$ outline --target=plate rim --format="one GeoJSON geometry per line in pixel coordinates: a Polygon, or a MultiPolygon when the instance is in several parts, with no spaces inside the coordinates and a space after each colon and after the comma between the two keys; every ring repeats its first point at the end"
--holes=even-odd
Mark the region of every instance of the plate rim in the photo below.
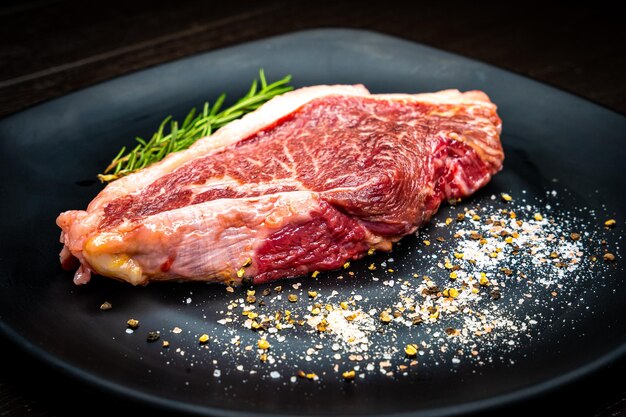
{"type": "MultiPolygon", "coordinates": [[[[183,412],[191,415],[204,416],[244,417],[274,416],[278,414],[261,412],[249,412],[187,403],[177,400],[161,397],[115,383],[95,374],[76,367],[48,352],[19,335],[16,331],[0,321],[0,334],[16,347],[41,363],[67,376],[76,383],[86,382],[96,389],[127,401],[137,403],[143,403],[153,407],[161,408],[169,412],[183,412]]],[[[479,400],[447,406],[407,412],[372,414],[368,416],[387,417],[437,417],[470,413],[492,411],[500,406],[511,405],[544,394],[573,383],[578,380],[594,373],[626,356],[626,342],[619,347],[596,359],[572,370],[534,385],[479,400]]],[[[331,415],[344,416],[351,416],[356,414],[335,412],[331,415]]],[[[301,417],[297,414],[286,414],[280,413],[280,417],[301,417]]],[[[309,417],[326,416],[329,414],[316,414],[309,417]]]]}

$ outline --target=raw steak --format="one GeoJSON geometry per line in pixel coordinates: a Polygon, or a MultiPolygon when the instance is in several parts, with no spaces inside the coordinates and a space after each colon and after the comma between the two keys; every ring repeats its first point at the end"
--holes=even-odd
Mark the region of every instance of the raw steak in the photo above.
{"type": "Polygon", "coordinates": [[[442,201],[470,195],[502,168],[503,153],[500,141],[501,122],[494,106],[483,92],[450,90],[429,94],[394,94],[372,95],[361,85],[351,86],[319,86],[304,88],[277,97],[254,112],[199,141],[188,150],[171,155],[155,165],[109,184],[89,205],[86,211],[66,211],[57,218],[63,244],[60,261],[67,268],[79,266],[73,281],[86,284],[92,272],[137,284],[158,280],[203,280],[236,284],[242,281],[257,283],[341,267],[345,262],[362,257],[369,249],[390,250],[393,243],[429,220],[442,201]]]}

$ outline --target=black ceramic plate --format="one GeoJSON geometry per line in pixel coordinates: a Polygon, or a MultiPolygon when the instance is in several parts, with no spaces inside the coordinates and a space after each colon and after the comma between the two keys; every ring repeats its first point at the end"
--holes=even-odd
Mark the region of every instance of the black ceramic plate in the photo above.
{"type": "MultiPolygon", "coordinates": [[[[0,123],[0,223],[2,234],[0,253],[0,328],[5,335],[39,357],[96,386],[168,408],[220,415],[244,415],[248,413],[366,415],[405,412],[426,415],[481,409],[537,393],[584,374],[623,353],[626,348],[626,322],[622,317],[626,286],[617,236],[625,214],[624,179],[626,118],[577,97],[487,65],[402,40],[363,31],[317,30],[272,38],[188,58],[106,82],[11,116],[0,123]],[[218,324],[228,301],[242,295],[226,293],[223,287],[203,284],[154,284],[142,289],[97,277],[88,286],[76,287],[58,263],[59,242],[55,218],[62,210],[84,208],[102,187],[93,180],[117,150],[138,135],[147,136],[166,114],[180,115],[225,90],[232,98],[244,91],[261,66],[274,79],[290,72],[298,86],[326,83],[363,83],[374,92],[420,92],[451,88],[485,90],[497,105],[504,123],[505,169],[483,190],[459,208],[444,208],[433,222],[441,221],[452,211],[492,201],[489,196],[505,192],[538,204],[550,204],[557,215],[573,212],[591,234],[588,240],[607,239],[606,247],[617,254],[617,263],[584,271],[586,278],[573,277],[555,302],[517,304],[525,291],[521,284],[508,286],[499,308],[530,317],[542,316],[536,327],[510,337],[515,346],[499,354],[485,351],[482,365],[466,353],[427,353],[404,376],[397,366],[408,362],[401,351],[392,354],[394,376],[377,371],[381,358],[371,353],[377,370],[365,372],[365,360],[354,382],[346,384],[335,370],[329,342],[309,361],[299,355],[318,342],[317,336],[297,330],[275,346],[276,364],[261,364],[255,351],[245,356],[244,346],[259,339],[252,331],[218,324]],[[148,330],[157,330],[172,343],[168,350],[144,340],[148,330]],[[321,380],[289,379],[299,369],[317,373],[321,380]],[[223,343],[198,346],[197,335],[206,332],[223,343]],[[132,316],[141,320],[139,331],[127,335],[125,321],[132,316]],[[242,336],[242,345],[223,355],[229,337],[242,336]],[[602,220],[613,216],[619,225],[614,231],[602,231],[602,220]],[[105,299],[113,303],[113,310],[104,313],[98,308],[105,299]],[[184,330],[178,335],[170,332],[177,325],[184,330]]],[[[337,290],[337,299],[362,293],[366,309],[389,303],[382,281],[431,270],[428,249],[416,237],[407,237],[393,253],[370,258],[378,265],[392,255],[396,270],[392,275],[380,270],[380,282],[366,267],[371,260],[354,262],[351,268],[357,278],[347,278],[346,271],[282,283],[286,287],[301,281],[300,296],[311,288],[327,295],[337,290]]],[[[398,349],[409,341],[433,338],[428,326],[396,327],[398,349]]],[[[344,356],[340,372],[351,363],[344,356]]],[[[438,233],[432,226],[425,236],[438,233]]]]}

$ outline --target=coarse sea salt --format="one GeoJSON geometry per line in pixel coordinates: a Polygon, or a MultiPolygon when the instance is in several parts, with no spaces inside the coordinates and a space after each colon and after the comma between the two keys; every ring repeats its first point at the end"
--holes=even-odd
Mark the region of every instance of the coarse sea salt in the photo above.
{"type": "MultiPolygon", "coordinates": [[[[568,299],[572,287],[592,276],[591,269],[605,267],[601,257],[595,264],[590,260],[602,230],[568,212],[558,211],[556,202],[541,205],[530,201],[501,201],[493,196],[484,204],[472,207],[463,205],[451,208],[445,218],[422,230],[411,255],[421,258],[426,266],[421,269],[406,268],[401,252],[385,259],[373,258],[362,261],[365,266],[372,264],[377,268],[366,270],[365,277],[350,275],[356,262],[343,270],[342,284],[350,288],[349,293],[324,288],[321,277],[296,283],[275,283],[265,295],[261,286],[256,288],[256,303],[247,303],[244,292],[236,289],[225,298],[223,307],[203,317],[215,317],[223,334],[212,335],[210,344],[203,347],[194,345],[194,354],[176,360],[198,364],[210,357],[213,364],[264,375],[294,381],[297,370],[315,374],[311,382],[340,377],[345,370],[356,370],[360,379],[379,371],[383,376],[396,377],[409,375],[421,367],[450,365],[479,366],[495,361],[514,364],[506,355],[527,345],[529,340],[540,336],[541,324],[558,316],[555,301],[563,298],[565,306],[580,297],[568,299]],[[290,303],[276,287],[284,287],[297,296],[297,301],[290,303]],[[404,347],[409,343],[419,347],[413,359],[406,356],[404,347]],[[271,345],[270,350],[256,349],[258,338],[266,338],[271,345]],[[332,363],[332,370],[320,371],[322,364],[332,363]],[[308,296],[307,291],[315,291],[315,297],[308,296]],[[222,354],[217,362],[214,351],[222,354]]],[[[562,192],[549,191],[546,198],[557,197],[562,192]]],[[[216,369],[212,374],[218,378],[222,373],[216,369]]]]}

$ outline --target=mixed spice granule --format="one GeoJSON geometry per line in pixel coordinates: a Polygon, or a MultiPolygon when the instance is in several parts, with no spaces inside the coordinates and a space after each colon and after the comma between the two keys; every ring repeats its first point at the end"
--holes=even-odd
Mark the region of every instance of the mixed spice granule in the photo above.
{"type": "MultiPolygon", "coordinates": [[[[315,271],[308,277],[255,287],[241,288],[227,287],[220,296],[221,306],[217,311],[205,311],[200,301],[197,305],[203,313],[193,321],[160,330],[169,337],[160,353],[168,365],[211,368],[210,376],[218,379],[235,372],[297,383],[321,383],[330,377],[352,383],[376,373],[399,378],[431,366],[449,366],[452,370],[464,361],[478,368],[489,362],[514,363],[506,355],[527,345],[559,315],[553,314],[601,283],[593,279],[605,269],[619,267],[619,243],[609,249],[604,236],[620,226],[614,219],[599,219],[584,208],[570,210],[549,203],[557,191],[550,191],[545,203],[532,202],[511,193],[494,195],[474,205],[463,203],[444,208],[428,226],[398,243],[391,253],[369,252],[365,259],[346,263],[333,276],[315,271]],[[196,343],[188,343],[195,334],[196,343]]],[[[622,238],[613,236],[616,243],[622,238]]]]}
{"type": "Polygon", "coordinates": [[[147,341],[150,342],[154,342],[160,339],[160,333],[157,331],[152,331],[147,333],[147,341]]]}

